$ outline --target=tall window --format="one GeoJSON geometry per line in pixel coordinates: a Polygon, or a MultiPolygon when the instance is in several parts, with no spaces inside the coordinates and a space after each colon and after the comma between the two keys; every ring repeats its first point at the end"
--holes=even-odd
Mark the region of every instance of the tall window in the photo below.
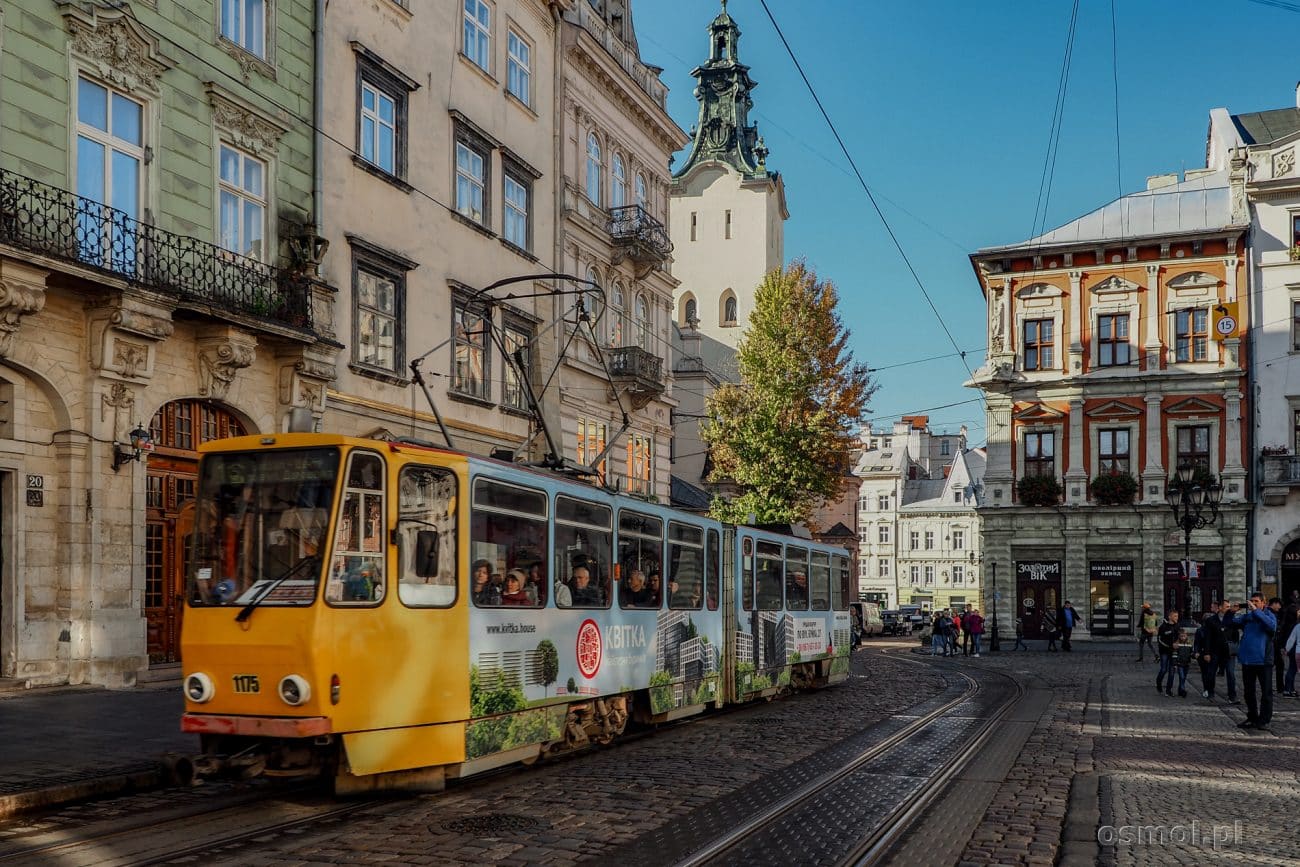
{"type": "Polygon", "coordinates": [[[933,550],[935,543],[935,534],[931,531],[926,531],[924,535],[924,544],[925,550],[933,550]]]}
{"type": "MultiPolygon", "coordinates": [[[[577,462],[585,465],[595,460],[605,449],[607,443],[608,429],[608,423],[580,417],[578,421],[577,444],[577,462]]],[[[594,467],[602,480],[606,477],[607,459],[601,459],[600,464],[594,467]]]]}
{"type": "Polygon", "coordinates": [[[490,326],[481,307],[472,307],[460,298],[453,301],[453,325],[454,361],[452,391],[486,400],[489,395],[487,344],[487,330],[490,326]]]}
{"type": "Polygon", "coordinates": [[[523,250],[530,250],[530,226],[529,213],[531,186],[522,176],[506,171],[503,180],[503,194],[504,206],[503,233],[505,240],[523,250]]]}
{"type": "Polygon", "coordinates": [[[531,75],[531,45],[512,29],[508,35],[508,66],[507,85],[508,91],[526,105],[530,105],[531,75]]]}
{"type": "Polygon", "coordinates": [[[1054,449],[1054,432],[1027,432],[1024,439],[1025,451],[1024,460],[1025,472],[1027,476],[1055,476],[1054,449]]]}
{"type": "Polygon", "coordinates": [[[932,565],[926,565],[924,568],[924,582],[925,586],[934,586],[935,571],[935,567],[932,565]]]}
{"type": "Polygon", "coordinates": [[[891,530],[889,525],[880,525],[878,529],[878,541],[882,544],[888,544],[891,540],[891,530]]]}
{"type": "Polygon", "coordinates": [[[611,207],[621,207],[625,205],[627,192],[626,179],[626,168],[621,154],[615,154],[612,159],[611,207]]]}
{"type": "Polygon", "coordinates": [[[952,582],[954,586],[962,586],[965,580],[964,565],[957,564],[952,567],[952,582]]]}
{"type": "Polygon", "coordinates": [[[226,145],[219,146],[219,202],[220,246],[231,252],[261,260],[266,256],[265,239],[266,188],[264,163],[226,145]]]}
{"type": "Polygon", "coordinates": [[[396,99],[363,79],[361,91],[360,152],[363,159],[391,174],[397,174],[397,106],[396,99]]]}
{"type": "Polygon", "coordinates": [[[941,456],[948,456],[950,453],[950,442],[946,439],[940,441],[940,452],[941,456]]]}
{"type": "Polygon", "coordinates": [[[1129,326],[1129,314],[1116,314],[1114,315],[1103,315],[1098,317],[1098,366],[1122,366],[1130,363],[1129,326]]]}
{"type": "MultiPolygon", "coordinates": [[[[116,209],[132,220],[139,219],[145,151],[143,141],[143,104],[81,77],[78,81],[77,130],[77,194],[106,207],[116,209]]],[[[136,256],[134,231],[131,226],[106,214],[98,217],[91,212],[78,218],[79,252],[83,259],[98,265],[110,265],[116,270],[133,272],[136,256]]]]}
{"type": "Polygon", "coordinates": [[[1181,426],[1176,429],[1177,459],[1177,465],[1190,464],[1195,468],[1207,472],[1211,472],[1210,459],[1210,427],[1206,425],[1197,425],[1193,426],[1181,426]]]}
{"type": "Polygon", "coordinates": [[[698,305],[694,297],[686,300],[684,314],[685,321],[688,325],[694,322],[698,322],[698,305]]]}
{"type": "Polygon", "coordinates": [[[1300,300],[1293,300],[1292,305],[1293,318],[1292,325],[1292,341],[1294,350],[1300,350],[1300,300]]]}
{"type": "Polygon", "coordinates": [[[457,212],[479,224],[487,225],[486,196],[488,155],[477,147],[475,142],[467,140],[456,140],[456,208],[457,212]]]}
{"type": "Polygon", "coordinates": [[[256,57],[266,59],[266,0],[221,0],[221,35],[228,40],[256,57]]]}
{"type": "Polygon", "coordinates": [[[953,550],[964,550],[964,530],[959,529],[952,531],[952,546],[953,550]]]}
{"type": "Polygon", "coordinates": [[[530,370],[529,347],[531,332],[521,324],[505,322],[502,331],[503,343],[511,359],[503,362],[503,389],[502,400],[505,405],[520,409],[527,409],[528,405],[523,388],[513,362],[517,353],[521,356],[523,370],[526,376],[530,370]]]}
{"type": "Polygon", "coordinates": [[[909,534],[909,550],[918,550],[920,546],[920,534],[916,531],[911,531],[909,534]]]}
{"type": "Polygon", "coordinates": [[[621,347],[624,343],[625,301],[625,293],[622,285],[616,282],[612,287],[609,308],[606,314],[609,320],[609,342],[612,347],[621,347]]]}
{"type": "Polygon", "coordinates": [[[630,493],[641,494],[653,494],[653,440],[650,436],[638,433],[629,433],[627,443],[627,463],[626,467],[627,489],[630,493]]]}
{"type": "Polygon", "coordinates": [[[730,209],[726,209],[724,215],[724,239],[731,239],[732,235],[732,212],[730,209]]]}
{"type": "Polygon", "coordinates": [[[644,209],[648,209],[648,202],[647,187],[645,177],[641,173],[637,173],[635,177],[634,188],[635,204],[644,209]]]}
{"type": "Polygon", "coordinates": [[[1103,429],[1099,431],[1099,470],[1102,474],[1115,473],[1128,473],[1130,469],[1130,431],[1126,428],[1119,429],[1103,429]]]}
{"type": "Polygon", "coordinates": [[[881,511],[888,511],[890,507],[890,496],[887,494],[878,495],[878,509],[881,511]]]}
{"type": "Polygon", "coordinates": [[[1053,367],[1053,351],[1054,347],[1053,320],[1048,319],[1025,320],[1023,350],[1024,356],[1024,369],[1028,371],[1047,370],[1053,367]]]}
{"type": "Polygon", "coordinates": [[[403,361],[402,343],[403,330],[401,321],[405,279],[404,271],[384,266],[388,263],[354,255],[355,337],[354,361],[359,365],[392,374],[400,374],[403,361]]]}
{"type": "Polygon", "coordinates": [[[890,561],[887,559],[880,559],[877,561],[878,569],[878,575],[882,578],[888,578],[890,575],[890,561]]]}
{"type": "Polygon", "coordinates": [[[690,241],[696,241],[697,239],[698,217],[697,212],[691,212],[690,219],[690,241]]]}
{"type": "Polygon", "coordinates": [[[916,565],[912,565],[910,568],[910,579],[912,584],[916,585],[920,583],[920,567],[916,565]]]}
{"type": "Polygon", "coordinates": [[[590,201],[597,206],[601,206],[601,175],[602,159],[599,141],[594,133],[590,133],[587,140],[586,175],[586,193],[590,201]]]}
{"type": "Polygon", "coordinates": [[[490,71],[491,57],[490,47],[491,17],[491,9],[484,0],[464,0],[463,49],[465,56],[485,71],[490,71]]]}
{"type": "Polygon", "coordinates": [[[1204,308],[1192,308],[1177,311],[1175,315],[1175,360],[1179,362],[1191,362],[1208,360],[1208,311],[1204,308]]]}
{"type": "Polygon", "coordinates": [[[648,301],[645,295],[637,294],[635,302],[635,311],[638,345],[649,352],[651,348],[652,326],[648,301]]]}
{"type": "Polygon", "coordinates": [[[733,296],[728,296],[724,302],[723,325],[733,326],[737,324],[738,318],[737,299],[733,296]]]}
{"type": "Polygon", "coordinates": [[[1293,455],[1300,455],[1300,410],[1293,411],[1293,455]]]}

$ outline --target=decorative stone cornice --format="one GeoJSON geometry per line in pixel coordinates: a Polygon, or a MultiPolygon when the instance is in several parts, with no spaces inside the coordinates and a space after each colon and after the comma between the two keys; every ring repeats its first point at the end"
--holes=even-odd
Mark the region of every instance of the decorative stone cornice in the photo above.
{"type": "Polygon", "coordinates": [[[271,156],[276,152],[281,137],[288,130],[287,126],[241,101],[211,82],[206,82],[205,87],[213,114],[213,123],[235,146],[264,158],[271,156]]]}
{"type": "Polygon", "coordinates": [[[237,329],[221,329],[221,334],[201,338],[196,341],[201,395],[220,400],[225,399],[234,380],[239,371],[250,366],[255,360],[257,342],[255,338],[237,329]]]}
{"type": "Polygon", "coordinates": [[[137,21],[128,7],[109,7],[93,3],[63,0],[57,4],[70,37],[68,50],[87,68],[100,78],[125,90],[135,92],[143,91],[156,95],[160,94],[159,77],[175,64],[159,52],[159,40],[137,21]]]}
{"type": "Polygon", "coordinates": [[[114,292],[88,305],[90,366],[108,379],[150,380],[154,373],[157,344],[169,337],[174,331],[171,308],[125,292],[114,292]]]}
{"type": "Polygon", "coordinates": [[[32,269],[9,260],[0,260],[0,358],[12,357],[16,337],[23,317],[38,313],[44,308],[46,300],[45,283],[45,272],[32,269]]]}

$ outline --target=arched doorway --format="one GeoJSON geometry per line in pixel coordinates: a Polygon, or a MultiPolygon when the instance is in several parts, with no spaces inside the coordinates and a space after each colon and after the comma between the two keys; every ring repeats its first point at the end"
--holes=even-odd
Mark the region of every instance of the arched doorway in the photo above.
{"type": "Polygon", "coordinates": [[[146,516],[146,559],[144,612],[147,623],[147,649],[151,663],[177,662],[180,658],[180,636],[188,535],[192,526],[192,508],[186,507],[194,498],[197,477],[198,447],[203,442],[246,434],[245,426],[228,411],[202,400],[179,400],[163,405],[151,421],[149,429],[156,447],[147,459],[146,516]]]}

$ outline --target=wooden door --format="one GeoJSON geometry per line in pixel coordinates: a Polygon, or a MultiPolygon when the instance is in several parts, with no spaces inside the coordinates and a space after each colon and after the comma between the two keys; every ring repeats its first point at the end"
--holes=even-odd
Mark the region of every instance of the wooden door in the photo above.
{"type": "Polygon", "coordinates": [[[1025,577],[1022,573],[1017,582],[1017,608],[1023,627],[1023,634],[1026,639],[1046,639],[1049,631],[1044,627],[1044,617],[1049,612],[1055,614],[1060,605],[1060,587],[1059,580],[1042,580],[1025,577]]]}
{"type": "Polygon", "coordinates": [[[146,558],[144,614],[146,620],[147,648],[151,663],[167,663],[180,661],[180,634],[184,605],[184,593],[189,539],[193,525],[193,501],[197,481],[198,461],[197,446],[204,441],[245,434],[244,426],[227,411],[202,401],[190,400],[170,403],[159,410],[150,426],[156,450],[148,456],[146,476],[146,558]]]}

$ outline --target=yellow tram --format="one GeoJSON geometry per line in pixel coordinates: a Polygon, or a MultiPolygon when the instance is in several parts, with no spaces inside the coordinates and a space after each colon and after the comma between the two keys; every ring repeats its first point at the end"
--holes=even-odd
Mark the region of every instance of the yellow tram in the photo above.
{"type": "Polygon", "coordinates": [[[187,605],[182,636],[186,709],[181,728],[203,736],[196,770],[291,775],[330,773],[339,792],[380,788],[439,789],[446,779],[618,737],[632,720],[653,724],[721,705],[836,683],[847,676],[850,639],[848,552],[801,538],[718,522],[524,467],[412,442],[387,442],[323,434],[279,434],[233,438],[204,445],[187,562],[187,605]]]}

